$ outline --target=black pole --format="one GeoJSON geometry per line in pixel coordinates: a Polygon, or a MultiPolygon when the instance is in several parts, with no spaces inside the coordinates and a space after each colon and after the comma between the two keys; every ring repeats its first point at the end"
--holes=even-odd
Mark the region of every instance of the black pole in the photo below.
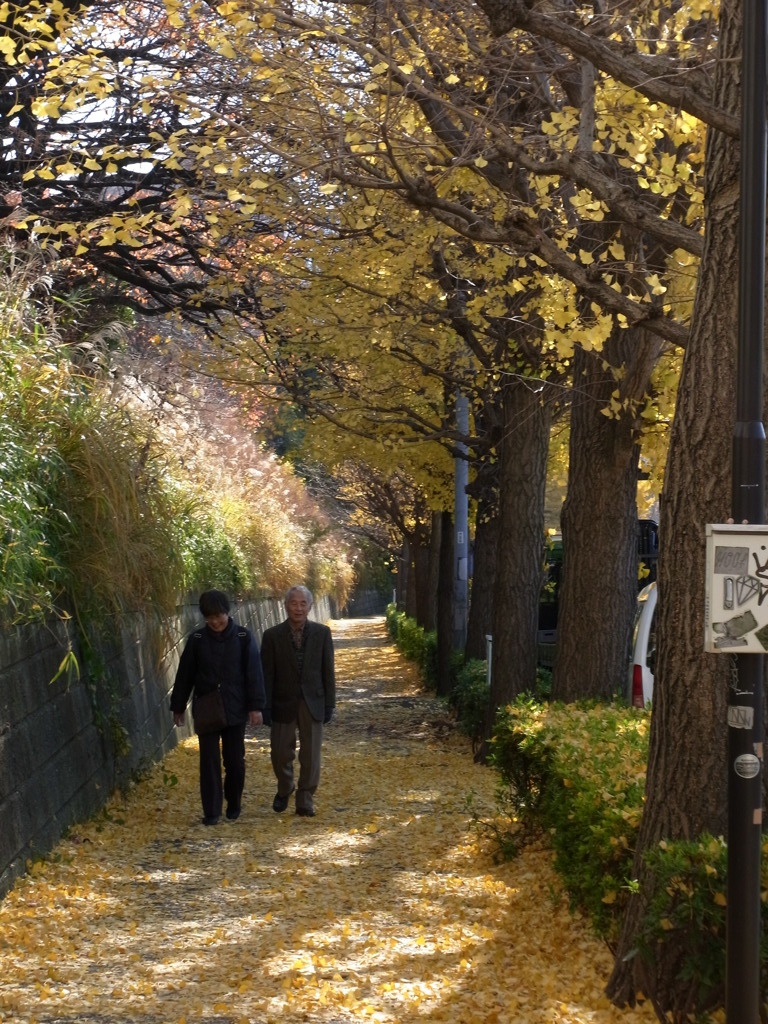
{"type": "MultiPolygon", "coordinates": [[[[737,523],[765,524],[765,433],[763,423],[763,372],[766,210],[766,42],[768,0],[742,0],[743,33],[740,206],[739,329],[738,342],[736,420],[733,437],[732,488],[733,517],[737,523]]],[[[762,692],[765,655],[759,654],[737,655],[737,684],[730,687],[728,701],[728,858],[726,956],[726,1024],[758,1024],[760,996],[760,870],[763,796],[761,775],[763,751],[762,692]]]]}

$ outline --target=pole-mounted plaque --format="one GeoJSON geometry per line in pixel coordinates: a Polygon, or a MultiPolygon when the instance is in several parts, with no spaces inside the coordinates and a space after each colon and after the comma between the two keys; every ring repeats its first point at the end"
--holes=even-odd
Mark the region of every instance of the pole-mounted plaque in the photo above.
{"type": "Polygon", "coordinates": [[[706,561],[705,650],[709,652],[733,654],[768,652],[768,525],[752,525],[719,524],[706,526],[706,561]]]}

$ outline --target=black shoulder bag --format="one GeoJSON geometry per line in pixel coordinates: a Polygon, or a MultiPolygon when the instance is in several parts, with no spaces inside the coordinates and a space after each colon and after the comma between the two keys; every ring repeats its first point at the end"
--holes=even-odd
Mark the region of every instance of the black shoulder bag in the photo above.
{"type": "Polygon", "coordinates": [[[227,720],[219,685],[215,689],[193,699],[192,712],[195,732],[199,735],[222,731],[227,725],[227,720]]]}

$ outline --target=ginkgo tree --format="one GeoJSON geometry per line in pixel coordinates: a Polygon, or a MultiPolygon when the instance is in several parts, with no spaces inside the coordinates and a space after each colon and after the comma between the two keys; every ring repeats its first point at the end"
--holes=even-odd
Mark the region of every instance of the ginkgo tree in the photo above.
{"type": "MultiPolygon", "coordinates": [[[[632,23],[623,4],[580,8],[485,2],[476,6],[441,4],[413,6],[393,2],[367,7],[340,4],[319,10],[251,3],[237,8],[240,19],[258,26],[263,80],[273,82],[269,104],[285,89],[301,112],[291,126],[264,113],[252,122],[271,124],[267,143],[283,189],[312,170],[351,188],[391,192],[474,242],[510,249],[529,264],[537,261],[572,285],[595,319],[593,336],[598,348],[617,330],[633,328],[687,350],[662,522],[662,638],[678,636],[677,651],[669,642],[662,650],[643,846],[665,835],[686,835],[722,827],[722,786],[709,787],[722,747],[723,668],[705,660],[697,645],[704,587],[691,594],[691,579],[701,582],[702,523],[725,514],[728,456],[721,439],[702,443],[702,428],[714,414],[721,423],[731,419],[730,387],[714,388],[733,379],[732,350],[724,351],[717,376],[711,361],[734,326],[734,218],[733,159],[738,130],[735,71],[713,54],[733,59],[737,5],[721,3],[719,24],[710,4],[637,5],[632,23]],[[698,276],[698,300],[690,327],[673,298],[685,289],[672,284],[680,275],[692,286],[705,244],[711,259],[698,276]],[[621,234],[634,236],[628,259],[617,265],[600,258],[621,234]],[[702,123],[716,130],[709,143],[707,202],[702,204],[702,123]],[[597,248],[582,245],[586,220],[603,224],[597,248]],[[594,85],[598,103],[581,103],[583,71],[594,85]],[[426,120],[430,135],[407,131],[407,111],[419,129],[426,120]],[[681,722],[697,748],[680,750],[681,722]],[[707,779],[707,791],[690,792],[693,778],[707,779]],[[693,686],[717,698],[691,701],[693,686]],[[695,485],[702,471],[712,483],[703,493],[695,485]],[[285,60],[289,39],[301,68],[285,60]],[[669,738],[675,732],[678,758],[669,757],[669,738]],[[576,211],[570,198],[587,193],[576,211]],[[671,770],[683,755],[686,771],[671,770]],[[535,187],[551,177],[549,193],[535,187]]],[[[617,1001],[633,998],[641,977],[658,1005],[674,1013],[680,949],[670,948],[654,967],[626,956],[636,945],[637,916],[628,925],[611,991],[617,1001]]],[[[638,864],[644,900],[653,886],[638,864]]]]}
{"type": "MultiPolygon", "coordinates": [[[[596,693],[613,689],[626,646],[632,607],[636,466],[650,371],[663,344],[685,345],[688,327],[665,295],[692,286],[701,243],[701,134],[694,109],[668,107],[595,71],[585,74],[579,59],[537,47],[535,37],[495,38],[481,12],[442,4],[411,6],[394,2],[371,8],[342,4],[327,8],[232,2],[217,8],[240,39],[249,40],[236,57],[243,78],[259,83],[252,94],[244,86],[229,116],[237,127],[229,141],[241,151],[259,152],[266,200],[282,204],[296,223],[307,223],[316,205],[313,189],[334,200],[363,195],[352,224],[358,233],[381,231],[376,195],[390,195],[488,252],[487,259],[515,265],[514,275],[502,270],[494,283],[518,304],[511,320],[527,335],[548,330],[561,359],[575,360],[580,393],[595,388],[573,435],[574,451],[604,451],[603,470],[572,492],[566,511],[569,555],[577,566],[589,563],[617,589],[615,628],[598,630],[606,645],[599,657],[584,648],[579,636],[599,629],[605,604],[594,586],[574,593],[566,603],[574,614],[563,617],[564,653],[555,688],[572,697],[580,679],[596,693]],[[617,497],[598,531],[585,528],[595,520],[592,496],[597,491],[617,497]],[[587,669],[602,673],[592,683],[587,669]]],[[[533,667],[536,622],[530,583],[538,569],[541,532],[503,503],[505,552],[526,545],[531,553],[523,594],[509,588],[498,602],[499,698],[523,690],[533,667]],[[527,622],[509,633],[509,607],[528,606],[527,622]]],[[[655,45],[675,49],[693,70],[710,46],[698,10],[672,20],[655,45]]],[[[525,468],[537,487],[525,507],[542,507],[544,462],[539,456],[525,468]]],[[[525,423],[539,425],[538,454],[546,449],[547,417],[523,416],[525,423]]],[[[638,11],[635,31],[657,29],[651,12],[638,11]]],[[[518,432],[514,453],[529,448],[518,432]]],[[[581,576],[575,571],[566,574],[575,587],[581,576]]],[[[649,67],[668,59],[653,55],[649,67]]],[[[501,576],[513,579],[512,565],[501,576]]]]}
{"type": "MultiPolygon", "coordinates": [[[[600,348],[612,329],[610,317],[579,305],[575,295],[584,293],[619,304],[618,317],[639,316],[636,296],[617,286],[624,247],[613,220],[604,237],[584,242],[579,223],[604,223],[607,200],[566,145],[569,164],[580,169],[564,189],[562,167],[540,161],[553,138],[570,139],[576,115],[560,101],[540,108],[536,160],[516,184],[488,146],[519,144],[508,129],[516,104],[542,103],[525,86],[514,100],[499,76],[527,76],[534,48],[513,58],[508,46],[493,54],[487,29],[475,38],[454,32],[455,12],[434,10],[423,32],[409,29],[409,8],[391,5],[386,16],[406,26],[398,50],[379,26],[353,8],[347,33],[329,27],[310,5],[303,18],[270,5],[227,3],[212,7],[171,3],[118,10],[105,19],[107,37],[97,38],[95,8],[50,60],[52,67],[44,89],[25,107],[46,125],[34,134],[52,141],[27,180],[48,186],[37,189],[37,232],[79,259],[71,272],[76,279],[89,265],[129,283],[128,302],[149,279],[157,311],[179,305],[189,315],[206,316],[218,308],[258,309],[277,251],[271,239],[306,229],[343,183],[355,197],[353,232],[382,232],[377,195],[392,193],[486,249],[483,287],[498,289],[497,306],[522,333],[542,330],[543,351],[551,343],[562,358],[600,348]],[[539,256],[511,225],[528,202],[548,224],[561,257],[576,244],[568,285],[552,287],[551,267],[563,269],[541,239],[539,256]],[[70,216],[78,196],[94,197],[113,205],[89,221],[70,216]],[[460,101],[469,111],[462,131],[447,112],[460,101]],[[434,62],[438,45],[456,70],[444,73],[434,62]],[[65,153],[67,139],[78,138],[77,160],[65,153]],[[141,32],[153,43],[136,51],[141,32]],[[131,128],[131,146],[123,145],[124,126],[131,128]],[[289,56],[286,38],[297,44],[289,56]]],[[[544,391],[520,382],[519,366],[504,353],[495,368],[505,374],[508,424],[530,423],[538,426],[533,495],[507,485],[501,493],[522,495],[516,506],[502,505],[507,552],[528,551],[525,572],[515,560],[499,576],[519,580],[521,588],[497,595],[500,665],[521,667],[498,672],[496,704],[528,685],[535,661],[535,598],[540,552],[522,537],[539,537],[548,416],[531,418],[516,407],[544,391]],[[528,608],[524,627],[509,623],[508,606],[528,608]]],[[[634,379],[635,397],[621,384],[607,392],[614,411],[642,398],[643,381],[634,379]]],[[[654,265],[632,269],[652,299],[665,291],[654,265]]],[[[657,207],[669,203],[668,171],[647,184],[657,207]]],[[[695,230],[674,233],[657,216],[665,245],[697,238],[695,230]]],[[[596,131],[626,141],[629,112],[617,126],[600,122],[596,131]]],[[[582,535],[577,515],[570,549],[578,561],[582,535]]],[[[626,218],[646,216],[613,196],[614,205],[626,218]]],[[[541,367],[528,361],[521,376],[541,376],[541,367]]],[[[648,145],[639,139],[623,146],[632,155],[648,145]]],[[[610,659],[599,658],[607,679],[615,676],[610,659]]],[[[602,544],[606,565],[615,560],[613,545],[602,544]]],[[[513,454],[527,446],[516,427],[513,454]]],[[[675,323],[662,312],[665,330],[674,332],[675,323]]],[[[583,626],[585,602],[573,600],[580,617],[583,626]]],[[[627,513],[621,544],[630,544],[627,513]]],[[[628,620],[630,585],[623,587],[628,620]]]]}
{"type": "MultiPolygon", "coordinates": [[[[365,260],[356,266],[343,239],[334,246],[326,235],[322,244],[298,240],[282,246],[267,301],[274,307],[259,331],[221,334],[222,350],[213,359],[208,351],[199,354],[208,370],[247,392],[256,392],[258,402],[290,401],[304,410],[302,456],[337,473],[340,466],[360,464],[364,457],[372,475],[406,474],[423,497],[417,529],[405,529],[401,518],[396,532],[407,540],[416,568],[417,593],[416,616],[424,625],[434,620],[434,594],[427,591],[430,575],[420,564],[429,552],[431,509],[449,508],[453,499],[451,457],[459,441],[470,441],[452,424],[452,393],[459,386],[483,394],[476,380],[470,385],[471,358],[441,313],[438,285],[434,277],[415,272],[399,241],[371,246],[377,272],[365,260]]],[[[355,251],[364,256],[366,246],[358,242],[355,251]]],[[[485,441],[476,440],[475,449],[481,449],[485,441]]]]}
{"type": "MultiPolygon", "coordinates": [[[[513,322],[517,351],[544,352],[548,329],[563,341],[562,361],[592,352],[583,374],[607,375],[594,383],[606,424],[628,417],[627,443],[642,426],[647,386],[639,370],[652,361],[643,354],[636,373],[621,362],[630,334],[638,351],[656,341],[687,349],[662,516],[662,638],[647,811],[641,848],[662,837],[722,827],[722,785],[691,791],[691,780],[717,777],[725,670],[704,660],[697,644],[703,587],[691,594],[691,581],[701,582],[702,523],[722,516],[728,464],[727,437],[703,441],[701,424],[729,422],[733,365],[731,348],[723,345],[734,325],[734,165],[738,130],[735,47],[738,7],[733,0],[721,3],[719,24],[707,0],[671,7],[659,4],[550,5],[486,2],[303,5],[234,0],[216,6],[170,4],[168,25],[204,45],[211,60],[198,76],[164,76],[161,90],[145,83],[151,109],[171,114],[154,139],[158,161],[200,191],[175,193],[180,219],[152,256],[173,252],[172,241],[194,234],[198,259],[169,273],[196,284],[212,257],[227,252],[212,277],[217,286],[268,284],[276,268],[259,264],[253,223],[248,246],[236,230],[257,212],[271,239],[322,227],[317,198],[388,195],[514,267],[497,275],[511,301],[494,314],[513,322]],[[697,744],[671,758],[665,740],[682,722],[697,744]],[[708,194],[702,203],[702,124],[714,129],[707,154],[708,194]],[[686,320],[698,262],[706,250],[691,325],[686,320]],[[697,488],[700,473],[711,483],[697,488]]],[[[20,216],[19,224],[49,235],[50,244],[72,249],[57,176],[40,176],[63,149],[56,112],[35,108],[57,130],[21,137],[36,171],[25,183],[34,202],[58,196],[58,210],[20,216]]],[[[540,438],[548,432],[538,372],[505,349],[500,375],[507,425],[517,416],[540,438]]],[[[543,474],[540,444],[528,446],[506,429],[501,455],[527,470],[528,504],[537,505],[543,474]]],[[[636,918],[628,923],[611,992],[617,1001],[633,998],[641,979],[627,955],[635,946],[636,918]]],[[[643,978],[660,1006],[675,1007],[673,951],[643,978]]],[[[505,487],[500,516],[504,553],[519,542],[532,550],[541,537],[522,537],[505,487]]],[[[355,232],[383,232],[376,200],[358,210],[355,232]]],[[[589,508],[572,519],[570,549],[589,532],[589,508]]],[[[126,236],[109,241],[113,252],[143,251],[126,236]]],[[[499,637],[504,666],[517,657],[509,638],[499,637]]],[[[623,481],[632,447],[626,443],[619,463],[623,481]]],[[[644,900],[653,887],[638,861],[644,900]]],[[[153,149],[130,151],[141,167],[153,149]]],[[[89,223],[120,228],[96,216],[89,223]]],[[[611,457],[611,434],[602,450],[611,457]]],[[[339,229],[333,214],[326,230],[339,229]]]]}
{"type": "MultiPolygon", "coordinates": [[[[375,232],[358,232],[353,226],[363,199],[350,199],[338,209],[331,239],[332,212],[329,205],[323,230],[284,245],[274,284],[274,307],[263,331],[248,348],[239,333],[220,373],[240,375],[249,355],[258,381],[268,367],[276,384],[293,399],[347,431],[401,445],[437,440],[456,456],[459,442],[466,446],[475,469],[484,463],[506,477],[503,485],[515,499],[511,530],[533,521],[532,531],[543,537],[543,482],[549,434],[548,417],[527,417],[528,405],[548,413],[555,402],[541,403],[541,394],[558,370],[554,349],[541,333],[537,341],[519,314],[524,292],[507,289],[504,277],[517,276],[517,262],[499,254],[488,261],[475,245],[384,198],[379,201],[379,222],[375,232]],[[453,421],[453,396],[458,392],[470,396],[476,430],[462,437],[453,421]],[[534,475],[519,455],[523,433],[528,429],[542,467],[534,475]],[[508,459],[499,463],[495,446],[515,432],[508,459]],[[531,500],[531,485],[540,493],[531,500]]],[[[508,545],[512,571],[497,574],[489,583],[513,580],[522,597],[509,605],[497,600],[512,636],[517,612],[527,620],[527,658],[520,651],[508,670],[520,678],[519,690],[530,684],[535,668],[535,619],[540,578],[540,550],[530,545],[508,545]]],[[[452,493],[448,490],[442,508],[452,507],[452,493]]],[[[476,594],[487,582],[475,578],[476,594]]]]}
{"type": "MultiPolygon", "coordinates": [[[[105,11],[98,7],[56,25],[57,32],[41,35],[39,47],[45,58],[45,78],[33,78],[25,50],[17,51],[18,73],[8,85],[13,88],[29,74],[23,97],[8,112],[26,130],[10,134],[8,183],[20,187],[7,193],[9,217],[18,232],[33,232],[39,243],[60,254],[59,275],[67,268],[66,286],[82,283],[91,286],[101,302],[117,301],[151,313],[175,309],[206,324],[212,312],[235,309],[241,318],[259,310],[254,284],[260,274],[272,275],[273,260],[281,258],[276,247],[277,216],[268,224],[256,215],[262,182],[257,173],[245,184],[241,165],[255,166],[250,153],[230,154],[226,146],[227,122],[219,117],[227,71],[220,63],[236,53],[225,37],[206,32],[205,10],[192,12],[194,29],[182,37],[179,9],[150,3],[105,11]],[[23,147],[34,140],[34,160],[23,147]],[[205,102],[213,93],[219,98],[211,106],[205,102]]],[[[17,19],[12,24],[19,36],[37,29],[31,20],[23,25],[17,19]]]]}
{"type": "Polygon", "coordinates": [[[200,10],[195,33],[180,31],[181,17],[155,0],[120,7],[100,1],[80,4],[41,1],[0,7],[4,66],[0,99],[4,111],[0,173],[0,221],[19,238],[31,236],[58,258],[57,275],[63,289],[78,288],[104,301],[159,315],[175,310],[206,325],[218,311],[237,309],[241,316],[258,311],[258,283],[241,273],[237,253],[271,229],[259,214],[258,189],[244,194],[225,179],[226,137],[218,111],[220,78],[211,81],[211,71],[222,58],[206,31],[205,7],[200,10]]]}

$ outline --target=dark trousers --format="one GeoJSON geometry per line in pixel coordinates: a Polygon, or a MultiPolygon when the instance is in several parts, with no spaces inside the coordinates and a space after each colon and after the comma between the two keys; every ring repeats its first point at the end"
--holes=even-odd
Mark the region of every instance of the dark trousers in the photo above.
{"type": "Polygon", "coordinates": [[[200,792],[204,815],[211,818],[221,816],[224,797],[230,810],[240,809],[245,779],[245,723],[228,727],[220,732],[198,736],[200,761],[200,792]],[[224,782],[222,788],[222,759],[224,768],[224,782]]]}

